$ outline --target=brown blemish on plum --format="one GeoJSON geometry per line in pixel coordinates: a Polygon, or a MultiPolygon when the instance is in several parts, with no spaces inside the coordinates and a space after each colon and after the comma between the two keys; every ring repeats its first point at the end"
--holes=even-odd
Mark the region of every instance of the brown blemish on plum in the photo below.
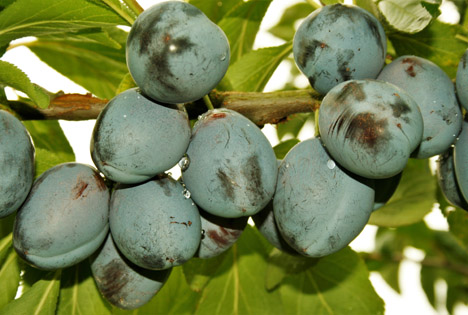
{"type": "Polygon", "coordinates": [[[223,227],[219,227],[219,230],[208,230],[206,233],[210,239],[212,239],[218,246],[222,248],[227,246],[229,245],[240,236],[241,232],[242,231],[234,230],[228,230],[223,227]]]}
{"type": "Polygon", "coordinates": [[[302,68],[306,68],[308,61],[312,61],[316,58],[316,54],[320,52],[320,50],[317,52],[318,49],[323,49],[321,50],[328,48],[328,45],[325,43],[317,40],[313,40],[311,41],[306,41],[308,42],[302,41],[300,42],[299,46],[301,46],[300,53],[297,59],[298,59],[298,63],[302,68]]]}
{"type": "Polygon", "coordinates": [[[107,187],[103,179],[97,172],[93,172],[93,177],[95,178],[97,186],[100,191],[104,191],[108,188],[107,187]]]}
{"type": "Polygon", "coordinates": [[[360,102],[365,100],[366,99],[366,95],[363,88],[363,84],[362,83],[358,83],[354,81],[351,81],[343,86],[343,87],[339,93],[336,97],[336,102],[334,103],[338,105],[342,104],[351,98],[351,97],[360,102]]]}
{"type": "Polygon", "coordinates": [[[233,184],[231,180],[227,174],[221,169],[218,169],[218,172],[217,170],[216,174],[220,182],[225,194],[229,199],[234,200],[234,189],[233,184]]]}
{"type": "Polygon", "coordinates": [[[226,114],[224,113],[212,113],[209,117],[209,118],[216,119],[225,118],[226,116],[226,114]]]}
{"type": "Polygon", "coordinates": [[[110,262],[104,266],[103,271],[101,277],[97,277],[97,281],[100,285],[101,292],[108,301],[115,305],[122,305],[122,302],[125,301],[126,295],[123,294],[123,289],[127,284],[129,280],[124,263],[118,260],[119,259],[115,259],[110,262]]]}
{"type": "Polygon", "coordinates": [[[162,188],[165,195],[169,197],[172,196],[172,192],[169,186],[170,181],[166,178],[162,178],[154,181],[162,188]]]}
{"type": "Polygon", "coordinates": [[[407,57],[406,59],[405,57],[402,61],[403,64],[408,64],[408,66],[405,70],[405,71],[408,75],[412,77],[416,77],[417,73],[415,67],[422,67],[422,65],[420,61],[416,59],[411,57],[407,57]]]}
{"type": "Polygon", "coordinates": [[[72,193],[74,194],[73,200],[74,198],[75,200],[83,196],[84,197],[85,197],[84,192],[88,186],[89,184],[81,180],[79,180],[75,187],[72,189],[72,193]]]}

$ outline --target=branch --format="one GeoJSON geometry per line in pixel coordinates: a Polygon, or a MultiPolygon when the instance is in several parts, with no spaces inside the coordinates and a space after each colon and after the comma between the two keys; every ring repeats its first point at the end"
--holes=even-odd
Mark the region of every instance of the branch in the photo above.
{"type": "MultiPolygon", "coordinates": [[[[255,92],[236,92],[232,91],[228,92],[214,91],[209,95],[214,107],[224,107],[239,112],[260,126],[269,123],[275,124],[284,120],[291,114],[317,111],[321,102],[321,96],[312,90],[295,90],[293,91],[285,91],[265,93],[255,92]]],[[[50,107],[43,109],[39,108],[33,104],[23,101],[13,101],[9,102],[10,108],[19,116],[24,120],[56,120],[60,119],[67,120],[83,120],[96,119],[99,114],[108,102],[108,100],[94,97],[89,94],[84,95],[80,94],[66,94],[60,93],[51,97],[50,107]]],[[[204,103],[198,101],[186,104],[187,110],[191,118],[195,118],[200,114],[206,111],[204,103]]]]}

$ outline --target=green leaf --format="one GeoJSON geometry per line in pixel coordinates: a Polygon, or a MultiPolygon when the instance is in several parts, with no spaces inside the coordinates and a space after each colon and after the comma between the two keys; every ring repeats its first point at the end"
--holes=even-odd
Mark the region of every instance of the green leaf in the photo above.
{"type": "Polygon", "coordinates": [[[301,273],[307,270],[318,262],[318,259],[309,258],[302,256],[298,255],[294,256],[281,251],[278,249],[274,248],[270,254],[265,276],[265,288],[268,290],[273,290],[277,288],[283,281],[288,275],[301,273]]]}
{"type": "Polygon", "coordinates": [[[55,314],[60,287],[60,278],[61,270],[49,273],[46,277],[34,284],[32,288],[19,298],[11,302],[1,309],[0,308],[0,313],[6,315],[19,315],[42,314],[55,314]]]}
{"type": "Polygon", "coordinates": [[[391,27],[401,32],[412,33],[416,33],[424,29],[432,21],[432,15],[425,9],[420,0],[384,0],[378,2],[378,7],[382,14],[384,15],[387,22],[391,27]]]}
{"type": "Polygon", "coordinates": [[[434,268],[430,268],[422,265],[420,274],[421,280],[421,285],[426,296],[431,305],[435,308],[437,307],[436,304],[436,299],[435,288],[436,282],[438,278],[437,274],[434,272],[434,268]]]}
{"type": "Polygon", "coordinates": [[[437,18],[440,14],[440,5],[442,4],[442,0],[428,0],[424,1],[421,1],[421,5],[430,13],[433,18],[437,18]]]}
{"type": "Polygon", "coordinates": [[[59,72],[72,80],[100,98],[110,99],[116,95],[116,92],[122,80],[128,72],[125,56],[125,44],[127,33],[116,28],[112,29],[108,29],[109,36],[116,42],[120,44],[121,48],[117,49],[99,44],[64,39],[50,40],[44,40],[40,39],[26,44],[40,59],[59,72]]]}
{"type": "Polygon", "coordinates": [[[252,50],[252,47],[264,16],[272,0],[252,0],[247,2],[242,1],[235,7],[218,23],[225,33],[230,42],[231,60],[231,64],[232,64],[246,53],[252,50]]]}
{"type": "Polygon", "coordinates": [[[292,42],[279,46],[259,49],[248,53],[243,56],[230,66],[226,74],[227,78],[231,84],[234,90],[239,91],[262,92],[264,88],[280,63],[284,59],[292,52],[292,42]]]}
{"type": "Polygon", "coordinates": [[[182,267],[174,267],[167,282],[163,287],[151,301],[135,311],[125,311],[114,307],[113,312],[114,315],[126,314],[145,315],[168,315],[172,314],[177,315],[189,315],[194,313],[199,299],[199,294],[192,291],[188,286],[185,280],[182,267]]]}
{"type": "Polygon", "coordinates": [[[8,86],[23,92],[29,96],[34,103],[38,106],[42,108],[46,108],[49,104],[50,100],[49,96],[45,90],[38,86],[32,83],[29,79],[26,74],[14,65],[5,61],[0,60],[0,87],[8,86]]]}
{"type": "Polygon", "coordinates": [[[192,291],[198,292],[202,291],[211,279],[220,266],[226,258],[227,252],[209,259],[192,258],[182,266],[186,280],[192,291]]]}
{"type": "Polygon", "coordinates": [[[67,140],[58,122],[59,121],[23,121],[23,123],[30,133],[32,137],[34,145],[36,149],[36,177],[55,165],[67,162],[71,162],[75,160],[73,150],[67,140]]]}
{"type": "Polygon", "coordinates": [[[332,5],[338,3],[344,3],[344,0],[320,0],[320,2],[324,5],[332,5]]]}
{"type": "Polygon", "coordinates": [[[105,46],[116,49],[122,48],[122,44],[110,36],[109,32],[113,33],[112,32],[112,28],[90,28],[72,32],[62,33],[45,36],[40,37],[41,40],[45,40],[62,41],[64,40],[72,42],[83,43],[90,43],[97,44],[105,46]]]}
{"type": "Polygon", "coordinates": [[[468,250],[468,228],[467,230],[468,222],[468,212],[464,210],[460,209],[456,209],[456,210],[449,213],[447,218],[449,226],[449,230],[459,241],[466,250],[468,250]]]}
{"type": "Polygon", "coordinates": [[[299,113],[288,116],[287,121],[281,122],[276,125],[277,129],[277,135],[280,140],[287,136],[290,136],[294,138],[297,138],[301,130],[308,120],[314,120],[314,113],[299,113]]]}
{"type": "Polygon", "coordinates": [[[389,37],[396,51],[399,56],[406,55],[414,55],[431,60],[443,69],[451,78],[455,78],[458,64],[467,47],[467,42],[460,39],[465,36],[463,28],[459,25],[451,25],[440,22],[436,20],[432,22],[430,26],[418,33],[413,35],[400,33],[389,34],[389,37]]]}
{"type": "Polygon", "coordinates": [[[111,313],[111,308],[109,304],[105,302],[95,284],[90,268],[89,261],[85,259],[85,261],[70,268],[63,270],[62,275],[61,288],[57,313],[59,315],[77,314],[78,315],[103,315],[111,313]]]}
{"type": "Polygon", "coordinates": [[[267,292],[264,288],[263,284],[267,262],[268,251],[272,246],[266,247],[265,242],[256,230],[248,225],[237,242],[228,252],[225,260],[211,280],[202,292],[202,296],[198,306],[196,314],[283,314],[284,312],[278,291],[271,292],[267,292]]]}
{"type": "Polygon", "coordinates": [[[37,36],[74,31],[86,28],[95,27],[103,27],[117,25],[127,25],[128,23],[107,6],[100,2],[83,0],[18,0],[0,12],[0,46],[7,44],[12,40],[28,36],[37,36]]]}
{"type": "Polygon", "coordinates": [[[0,284],[1,282],[0,291],[0,309],[6,305],[15,298],[19,284],[20,280],[20,270],[18,262],[18,257],[15,251],[11,247],[8,252],[9,252],[4,263],[1,265],[0,274],[0,284]]]}
{"type": "Polygon", "coordinates": [[[277,159],[282,160],[286,155],[296,144],[300,142],[300,140],[295,138],[281,142],[273,148],[277,159]]]}
{"type": "Polygon", "coordinates": [[[369,273],[364,263],[357,254],[347,247],[337,253],[318,259],[315,265],[303,272],[289,276],[284,281],[279,290],[281,293],[285,309],[292,314],[383,314],[384,310],[384,304],[382,300],[375,291],[369,280],[369,273]]]}
{"type": "Polygon", "coordinates": [[[1,267],[7,256],[12,245],[12,234],[10,234],[0,240],[0,267],[1,267]]]}
{"type": "Polygon", "coordinates": [[[136,83],[134,81],[130,73],[127,73],[122,80],[119,85],[115,94],[117,95],[131,88],[137,87],[136,83]]]}
{"type": "Polygon", "coordinates": [[[189,3],[195,6],[201,10],[204,14],[214,22],[217,23],[232,9],[239,4],[243,2],[242,0],[226,0],[222,1],[216,0],[190,0],[189,3]]]}
{"type": "Polygon", "coordinates": [[[294,27],[296,21],[300,19],[306,18],[311,12],[319,7],[319,5],[313,6],[311,2],[301,2],[287,8],[283,13],[279,21],[276,25],[269,29],[269,32],[275,36],[288,41],[292,40],[294,36],[296,31],[294,27]]]}
{"type": "MultiPolygon", "coordinates": [[[[140,12],[134,9],[136,8],[132,8],[127,4],[133,2],[131,1],[127,1],[115,0],[101,0],[102,2],[106,4],[120,16],[127,21],[131,26],[137,17],[141,12],[140,12]]],[[[100,1],[93,0],[91,1],[95,1],[98,5],[100,1]]],[[[133,1],[134,2],[136,1],[134,0],[133,1]]]]}
{"type": "Polygon", "coordinates": [[[427,213],[431,211],[433,206],[436,202],[435,196],[436,190],[436,181],[429,168],[427,159],[420,160],[414,159],[410,159],[403,173],[399,186],[387,204],[372,213],[369,222],[371,224],[387,227],[395,227],[412,224],[421,221],[427,213]]]}

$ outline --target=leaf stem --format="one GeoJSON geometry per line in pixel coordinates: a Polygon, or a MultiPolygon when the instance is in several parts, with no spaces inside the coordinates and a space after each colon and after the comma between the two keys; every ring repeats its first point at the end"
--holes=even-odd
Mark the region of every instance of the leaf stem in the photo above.
{"type": "Polygon", "coordinates": [[[137,15],[141,14],[144,10],[136,0],[123,0],[124,3],[137,15]]]}
{"type": "Polygon", "coordinates": [[[210,95],[205,95],[203,98],[203,100],[205,104],[208,109],[209,110],[213,110],[214,108],[214,107],[209,96],[210,95]]]}
{"type": "MultiPolygon", "coordinates": [[[[103,2],[109,6],[111,8],[123,18],[131,25],[134,23],[136,16],[131,16],[129,13],[122,9],[122,4],[118,5],[116,5],[116,3],[110,0],[102,0],[102,2],[103,2]]],[[[126,2],[125,5],[127,5],[126,2]]]]}

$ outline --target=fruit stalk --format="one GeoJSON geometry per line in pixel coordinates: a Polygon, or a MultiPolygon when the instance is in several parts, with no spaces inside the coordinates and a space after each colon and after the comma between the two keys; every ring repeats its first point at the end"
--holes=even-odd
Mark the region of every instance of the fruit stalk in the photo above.
{"type": "MultiPolygon", "coordinates": [[[[259,92],[217,91],[210,92],[210,98],[215,108],[222,107],[230,109],[240,113],[247,117],[256,124],[261,126],[267,123],[277,123],[283,121],[291,114],[316,111],[320,107],[321,97],[314,90],[302,90],[286,91],[263,93],[259,92]]],[[[45,108],[40,108],[31,103],[22,100],[9,102],[9,110],[17,115],[23,120],[56,120],[60,119],[77,121],[82,120],[96,119],[109,100],[94,97],[89,94],[69,94],[59,93],[51,97],[51,101],[49,107],[45,108]]],[[[188,108],[199,105],[195,102],[186,104],[188,108]]]]}

